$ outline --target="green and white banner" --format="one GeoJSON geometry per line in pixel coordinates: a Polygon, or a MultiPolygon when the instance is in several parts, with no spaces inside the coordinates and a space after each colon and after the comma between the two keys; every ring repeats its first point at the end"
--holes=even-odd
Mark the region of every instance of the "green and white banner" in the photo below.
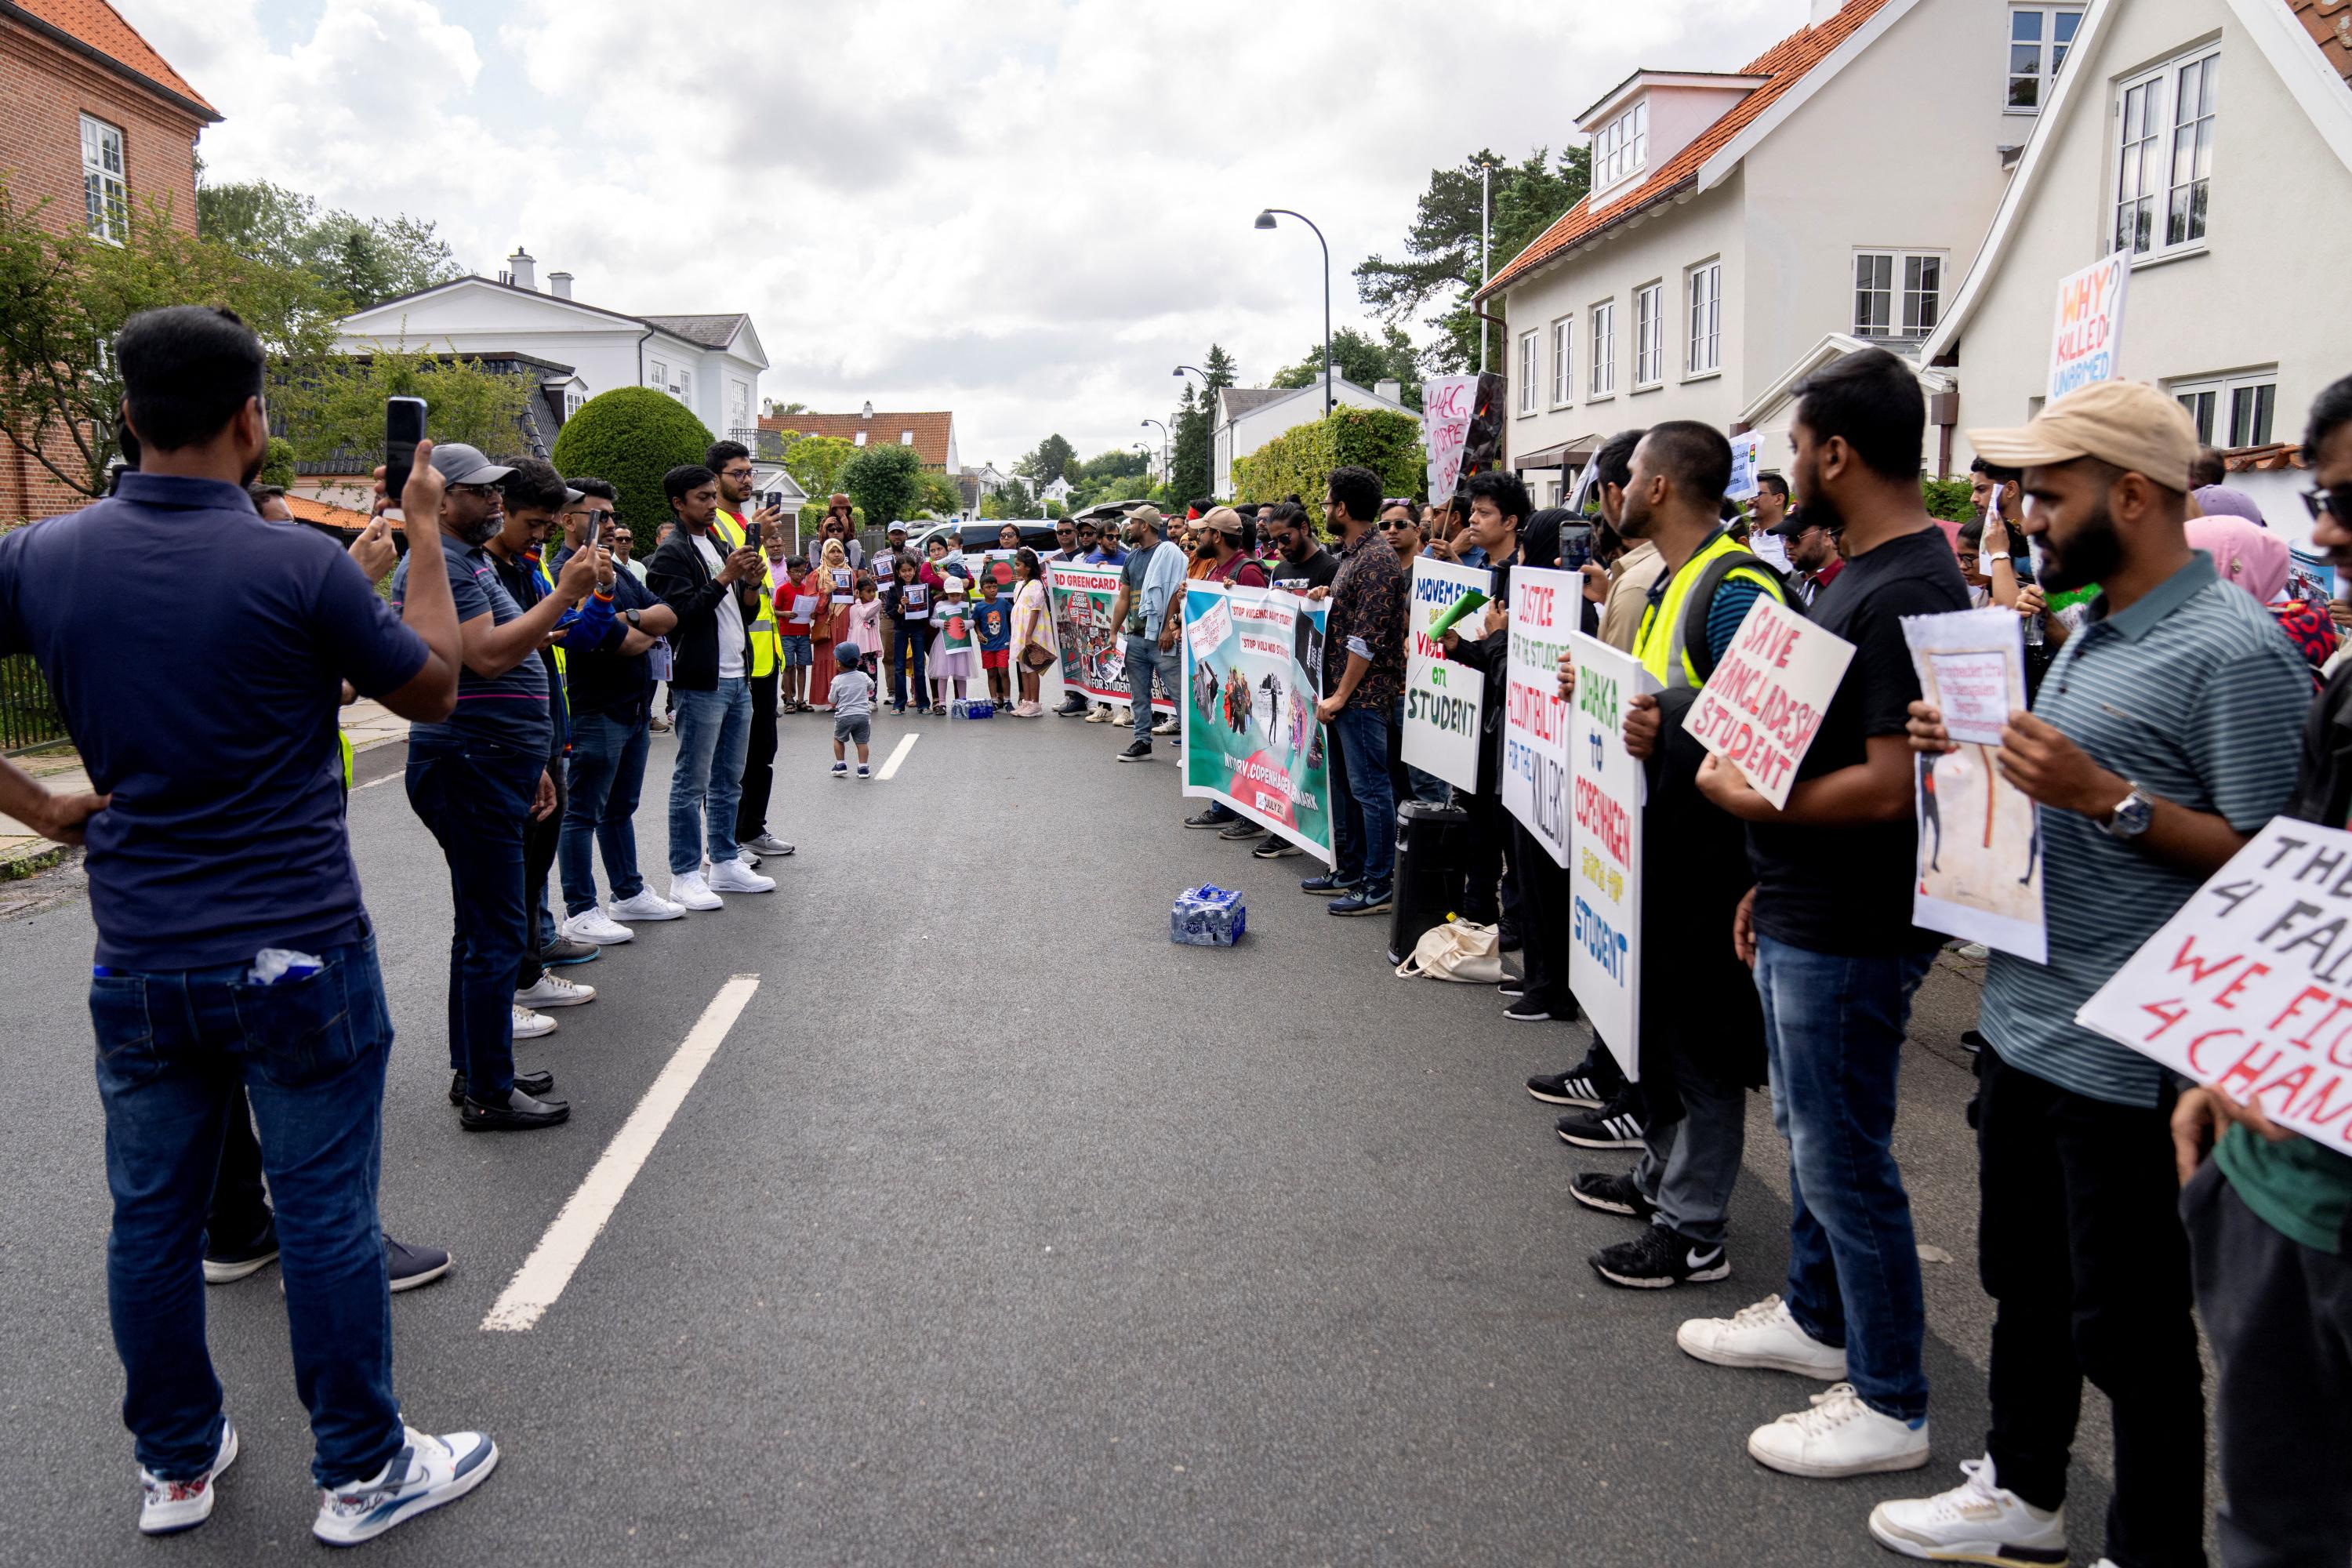
{"type": "Polygon", "coordinates": [[[1328,865],[1334,861],[1328,769],[1337,761],[1314,710],[1319,692],[1325,605],[1285,591],[1193,583],[1187,584],[1183,620],[1185,700],[1182,705],[1183,795],[1213,798],[1287,838],[1328,865]]]}
{"type": "MultiPolygon", "coordinates": [[[[1112,618],[1119,586],[1120,572],[1118,567],[1055,562],[1045,566],[1052,618],[1061,658],[1060,668],[1065,688],[1076,689],[1096,701],[1125,704],[1129,701],[1123,640],[1112,618]]],[[[1154,710],[1173,714],[1176,710],[1175,694],[1162,688],[1152,694],[1154,710]]]]}

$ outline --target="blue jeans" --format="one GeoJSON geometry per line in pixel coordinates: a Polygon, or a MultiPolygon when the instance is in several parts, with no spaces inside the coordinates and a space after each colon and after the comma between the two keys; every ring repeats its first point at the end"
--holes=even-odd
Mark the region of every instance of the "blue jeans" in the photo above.
{"type": "Polygon", "coordinates": [[[1370,708],[1349,707],[1326,730],[1339,752],[1356,819],[1355,833],[1360,836],[1363,889],[1368,892],[1387,892],[1391,883],[1395,841],[1395,805],[1389,768],[1387,713],[1370,708]]]}
{"type": "Polygon", "coordinates": [[[512,1089],[512,1003],[530,937],[530,902],[526,890],[525,826],[545,761],[534,753],[485,741],[436,741],[412,742],[404,783],[412,805],[442,847],[450,872],[454,915],[448,981],[447,1027],[451,1068],[466,1075],[472,1097],[484,1103],[504,1104],[512,1089]]]}
{"type": "Polygon", "coordinates": [[[1932,952],[1899,956],[1853,956],[1814,952],[1759,934],[1755,974],[1764,1017],[1774,1125],[1790,1145],[1792,1212],[1786,1300],[1796,1323],[1818,1342],[1847,1348],[1848,1379],[1866,1405],[1904,1421],[1925,1416],[1928,1392],[1923,1366],[1924,1313],[1921,1278],[1908,1201],[1890,1145],[1897,1107],[1897,1075],[1911,1000],[1933,962],[1932,952]]]}
{"type": "Polygon", "coordinates": [[[1125,654],[1127,679],[1134,737],[1149,748],[1154,714],[1152,708],[1153,675],[1155,670],[1171,691],[1181,691],[1181,660],[1178,649],[1160,649],[1155,637],[1141,634],[1128,635],[1125,654]]]}
{"type": "Polygon", "coordinates": [[[737,858],[740,852],[734,837],[741,779],[751,728],[751,698],[746,679],[721,678],[711,691],[677,690],[677,750],[669,802],[669,868],[674,877],[698,873],[707,843],[713,867],[737,858]]]}
{"type": "Polygon", "coordinates": [[[1393,707],[1388,721],[1388,742],[1391,750],[1392,793],[1402,800],[1405,798],[1443,805],[1449,802],[1451,786],[1443,779],[1404,761],[1402,752],[1404,700],[1401,694],[1393,707]]]}
{"type": "Polygon", "coordinates": [[[593,853],[600,848],[613,899],[618,902],[636,896],[645,886],[637,867],[633,816],[638,804],[649,746],[648,717],[642,712],[627,722],[599,712],[574,715],[572,752],[568,767],[568,799],[558,846],[560,875],[568,917],[597,907],[593,853]]]}
{"type": "Polygon", "coordinates": [[[243,1116],[248,1094],[276,1215],[297,1385],[314,1432],[314,1479],[328,1488],[376,1474],[403,1446],[403,1421],[393,1390],[388,1284],[376,1205],[385,1068],[393,1035],[373,938],[324,950],[319,973],[264,986],[247,983],[247,964],[186,972],[99,973],[89,991],[113,1217],[107,1247],[109,1316],[127,1381],[122,1410],[141,1464],[162,1478],[190,1479],[212,1464],[223,1436],[222,1393],[207,1353],[202,1268],[206,1213],[230,1116],[243,1116]]]}

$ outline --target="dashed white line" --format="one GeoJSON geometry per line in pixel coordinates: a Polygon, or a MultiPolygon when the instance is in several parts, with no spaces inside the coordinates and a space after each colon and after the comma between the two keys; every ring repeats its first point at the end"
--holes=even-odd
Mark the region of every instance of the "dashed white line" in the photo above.
{"type": "Polygon", "coordinates": [[[354,792],[372,788],[404,778],[404,772],[394,772],[352,786],[354,792]]]}
{"type": "Polygon", "coordinates": [[[911,731],[901,738],[878,771],[877,777],[884,781],[893,778],[920,736],[920,731],[911,731]]]}
{"type": "Polygon", "coordinates": [[[530,1331],[560,1297],[686,1098],[760,985],[758,974],[736,974],[723,985],[481,1322],[485,1331],[530,1331]]]}

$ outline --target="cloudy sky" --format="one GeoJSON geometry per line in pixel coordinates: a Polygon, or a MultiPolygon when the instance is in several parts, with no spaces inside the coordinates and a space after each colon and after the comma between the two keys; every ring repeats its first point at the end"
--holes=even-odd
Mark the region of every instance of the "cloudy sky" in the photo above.
{"type": "Polygon", "coordinates": [[[1008,464],[1054,429],[1090,454],[1147,437],[1138,421],[1168,415],[1177,390],[1170,370],[1221,341],[1254,385],[1320,340],[1320,254],[1303,227],[1262,234],[1250,222],[1268,204],[1307,212],[1330,240],[1335,325],[1363,321],[1349,270],[1372,250],[1395,256],[1430,171],[1486,145],[1511,158],[1572,140],[1572,115],[1636,66],[1733,69],[1805,20],[1806,0],[898,0],[867,5],[688,0],[114,0],[120,8],[226,117],[201,143],[215,178],[266,177],[363,215],[432,217],[468,268],[489,275],[520,242],[549,270],[573,271],[579,299],[630,313],[751,311],[772,363],[761,394],[819,408],[953,408],[962,458],[1008,464]]]}

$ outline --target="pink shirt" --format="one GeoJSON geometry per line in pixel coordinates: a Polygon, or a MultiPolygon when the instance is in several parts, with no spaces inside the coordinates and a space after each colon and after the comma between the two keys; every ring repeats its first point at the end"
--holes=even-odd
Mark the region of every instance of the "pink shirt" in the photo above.
{"type": "Polygon", "coordinates": [[[870,658],[881,650],[883,642],[881,624],[883,607],[877,596],[874,601],[856,603],[848,607],[848,631],[845,640],[854,644],[870,658]]]}

